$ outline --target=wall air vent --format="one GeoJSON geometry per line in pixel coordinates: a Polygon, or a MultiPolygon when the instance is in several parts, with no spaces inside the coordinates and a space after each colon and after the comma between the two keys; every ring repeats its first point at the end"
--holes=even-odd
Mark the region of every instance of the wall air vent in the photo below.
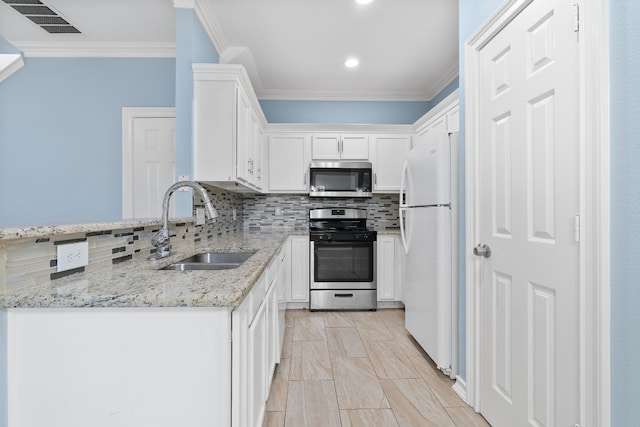
{"type": "Polygon", "coordinates": [[[38,0],[1,0],[5,3],[46,31],[52,34],[79,34],[80,31],[63,18],[55,11],[38,0]]]}

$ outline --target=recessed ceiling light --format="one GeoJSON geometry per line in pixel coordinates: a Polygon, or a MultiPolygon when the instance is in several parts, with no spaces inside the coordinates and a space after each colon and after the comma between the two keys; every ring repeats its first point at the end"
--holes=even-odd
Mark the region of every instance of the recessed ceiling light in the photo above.
{"type": "Polygon", "coordinates": [[[359,4],[363,5],[371,3],[374,0],[353,0],[358,4],[359,4]]]}
{"type": "Polygon", "coordinates": [[[349,58],[344,61],[344,65],[348,68],[353,68],[358,66],[359,64],[359,63],[358,59],[354,58],[349,58]]]}

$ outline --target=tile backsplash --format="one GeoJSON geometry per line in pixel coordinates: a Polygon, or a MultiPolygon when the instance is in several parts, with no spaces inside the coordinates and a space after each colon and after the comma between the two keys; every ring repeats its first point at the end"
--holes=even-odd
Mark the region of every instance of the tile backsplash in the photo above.
{"type": "Polygon", "coordinates": [[[310,208],[333,207],[344,207],[363,208],[367,209],[368,215],[367,224],[370,229],[380,230],[399,227],[398,213],[399,209],[399,196],[395,194],[374,194],[372,198],[362,199],[337,199],[311,198],[306,195],[276,194],[267,195],[245,195],[243,202],[244,226],[246,230],[257,231],[274,228],[292,230],[308,230],[308,212],[310,208]]]}
{"type": "MultiPolygon", "coordinates": [[[[97,231],[73,232],[48,236],[0,241],[0,292],[41,284],[80,271],[91,271],[128,261],[146,259],[155,249],[151,244],[151,238],[160,227],[156,224],[138,227],[118,228],[97,231]],[[57,245],[74,241],[87,241],[89,248],[89,265],[66,272],[57,273],[57,245]]],[[[171,223],[171,230],[178,234],[170,240],[174,249],[184,249],[217,236],[238,231],[265,231],[273,229],[294,230],[308,230],[308,209],[322,207],[354,207],[368,209],[368,228],[380,230],[398,227],[398,195],[392,194],[375,195],[369,199],[317,199],[302,195],[281,194],[259,195],[242,195],[214,187],[205,186],[219,215],[215,222],[208,221],[203,225],[197,226],[190,222],[171,223]]],[[[202,202],[196,194],[194,201],[194,208],[202,207],[202,202]]]]}
{"type": "MultiPolygon", "coordinates": [[[[92,271],[130,260],[142,260],[148,258],[155,249],[151,244],[152,236],[160,229],[159,224],[140,227],[116,228],[106,230],[61,234],[38,238],[28,238],[4,241],[0,241],[0,292],[13,290],[45,283],[67,275],[83,271],[92,271]],[[80,268],[57,273],[57,246],[65,242],[87,241],[89,248],[89,265],[80,268]]],[[[206,187],[219,215],[215,222],[208,221],[203,225],[197,226],[190,222],[169,224],[171,231],[177,234],[171,238],[172,247],[177,250],[183,249],[223,234],[243,230],[243,201],[241,195],[212,187],[206,187]],[[233,209],[236,209],[236,220],[233,219],[233,209]]],[[[202,206],[199,196],[195,196],[194,207],[202,206]]]]}

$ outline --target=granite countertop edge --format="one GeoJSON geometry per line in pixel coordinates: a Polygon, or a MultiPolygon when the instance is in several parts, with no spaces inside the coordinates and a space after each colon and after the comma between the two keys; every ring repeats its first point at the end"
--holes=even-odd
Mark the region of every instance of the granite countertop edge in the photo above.
{"type": "Polygon", "coordinates": [[[306,235],[306,232],[289,232],[239,232],[221,236],[158,261],[136,260],[89,272],[78,273],[39,285],[0,294],[0,308],[76,308],[139,307],[238,307],[265,270],[285,240],[291,235],[306,235]],[[192,255],[208,251],[229,252],[255,252],[250,258],[237,268],[225,270],[173,271],[159,269],[192,255]]]}
{"type": "MultiPolygon", "coordinates": [[[[55,235],[59,235],[88,232],[97,232],[101,231],[132,228],[158,225],[162,225],[162,220],[157,218],[151,218],[144,220],[126,220],[109,222],[55,225],[39,225],[20,227],[4,228],[0,228],[0,241],[7,240],[46,237],[55,235]]],[[[168,221],[172,224],[181,223],[191,223],[195,222],[195,217],[184,217],[180,218],[172,218],[168,221]]]]}

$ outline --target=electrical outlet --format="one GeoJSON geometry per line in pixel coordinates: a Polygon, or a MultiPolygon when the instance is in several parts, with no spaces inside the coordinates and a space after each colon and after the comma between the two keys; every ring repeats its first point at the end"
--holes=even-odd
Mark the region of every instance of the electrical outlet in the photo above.
{"type": "Polygon", "coordinates": [[[86,241],[81,242],[57,245],[57,271],[59,272],[68,270],[88,265],[88,242],[86,241]]]}
{"type": "Polygon", "coordinates": [[[282,208],[278,207],[275,210],[275,215],[278,216],[282,216],[283,214],[283,212],[282,208]]]}

